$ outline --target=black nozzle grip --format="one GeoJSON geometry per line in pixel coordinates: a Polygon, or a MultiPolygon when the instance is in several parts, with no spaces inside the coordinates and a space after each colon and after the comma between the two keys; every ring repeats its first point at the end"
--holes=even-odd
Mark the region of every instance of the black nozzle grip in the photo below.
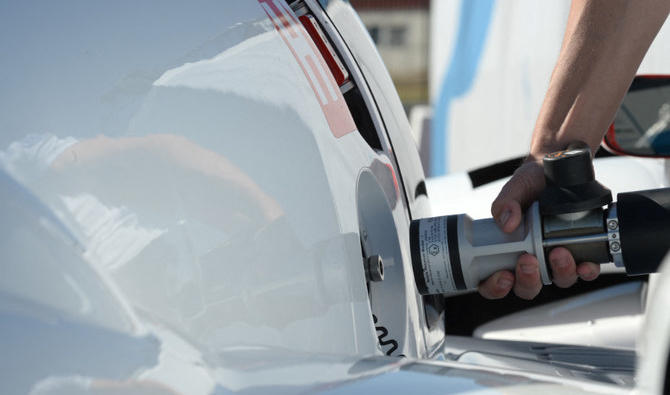
{"type": "Polygon", "coordinates": [[[622,254],[626,271],[630,275],[636,275],[656,272],[663,259],[670,248],[670,188],[658,189],[617,194],[617,213],[619,224],[622,254]]]}
{"type": "Polygon", "coordinates": [[[612,202],[611,191],[596,181],[591,155],[591,150],[586,143],[577,141],[571,144],[564,150],[551,153],[543,157],[543,163],[546,186],[539,199],[540,211],[542,215],[553,215],[578,212],[596,209],[604,206],[612,202]]]}

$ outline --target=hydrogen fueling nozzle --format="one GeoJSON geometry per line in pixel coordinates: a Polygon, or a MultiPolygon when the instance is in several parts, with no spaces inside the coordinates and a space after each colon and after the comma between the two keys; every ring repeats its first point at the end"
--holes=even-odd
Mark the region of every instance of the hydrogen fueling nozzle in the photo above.
{"type": "Polygon", "coordinates": [[[611,191],[596,181],[589,146],[577,141],[565,150],[549,154],[543,160],[546,187],[539,199],[528,209],[520,226],[512,233],[503,233],[492,218],[474,220],[465,214],[420,219],[412,221],[410,228],[411,255],[416,284],[421,294],[449,294],[476,288],[481,281],[499,270],[514,270],[517,259],[523,252],[536,255],[540,265],[540,275],[544,284],[551,284],[551,273],[545,258],[553,247],[562,246],[569,249],[577,262],[587,261],[600,263],[613,262],[631,275],[655,272],[670,246],[670,188],[617,194],[617,203],[612,202],[611,191]]]}

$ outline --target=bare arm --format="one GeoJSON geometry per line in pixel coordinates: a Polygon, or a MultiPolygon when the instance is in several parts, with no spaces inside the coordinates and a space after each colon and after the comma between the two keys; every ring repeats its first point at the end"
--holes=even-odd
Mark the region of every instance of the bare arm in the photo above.
{"type": "Polygon", "coordinates": [[[562,148],[570,142],[578,139],[585,140],[595,151],[614,116],[648,48],[670,11],[670,0],[635,1],[619,0],[573,0],[562,48],[547,91],[535,128],[531,145],[531,155],[536,159],[540,159],[546,153],[562,148]]]}
{"type": "MultiPolygon", "coordinates": [[[[647,50],[670,11],[670,0],[629,1],[625,0],[573,0],[560,53],[534,129],[528,160],[502,189],[491,208],[492,213],[501,228],[508,233],[515,230],[521,222],[523,209],[536,199],[545,187],[541,159],[546,153],[558,150],[575,140],[585,141],[595,151],[614,116],[647,50]]],[[[515,272],[497,272],[479,286],[481,294],[489,298],[504,297],[514,286],[514,292],[522,298],[533,299],[542,287],[536,258],[526,254],[519,258],[515,272]]],[[[548,258],[552,269],[554,283],[560,287],[569,287],[580,277],[585,280],[595,279],[599,273],[599,265],[587,262],[577,265],[568,250],[559,247],[551,251],[548,258]]]]}

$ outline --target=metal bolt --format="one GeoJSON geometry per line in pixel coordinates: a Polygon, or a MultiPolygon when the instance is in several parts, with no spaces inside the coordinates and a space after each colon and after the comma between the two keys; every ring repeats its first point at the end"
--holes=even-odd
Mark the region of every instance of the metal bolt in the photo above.
{"type": "Polygon", "coordinates": [[[381,256],[377,255],[370,255],[366,260],[365,270],[366,276],[367,281],[378,282],[383,281],[384,277],[384,271],[383,262],[381,256]]]}
{"type": "Polygon", "coordinates": [[[618,221],[614,220],[609,220],[607,224],[607,225],[610,230],[614,230],[618,228],[618,221]]]}
{"type": "Polygon", "coordinates": [[[614,252],[616,252],[620,250],[620,244],[617,242],[612,242],[610,245],[610,250],[614,252]]]}

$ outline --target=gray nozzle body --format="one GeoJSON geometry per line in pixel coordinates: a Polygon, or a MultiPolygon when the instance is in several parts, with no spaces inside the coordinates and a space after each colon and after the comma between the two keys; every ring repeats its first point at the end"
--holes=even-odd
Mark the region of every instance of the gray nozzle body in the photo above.
{"type": "Polygon", "coordinates": [[[540,272],[542,280],[546,285],[551,283],[544,257],[541,223],[538,204],[534,203],[526,213],[524,223],[511,234],[503,233],[492,218],[475,220],[464,214],[421,219],[413,221],[410,228],[410,239],[412,251],[412,262],[417,286],[421,294],[447,294],[476,288],[479,283],[494,273],[501,270],[514,270],[518,257],[525,252],[536,256],[540,264],[540,272]]]}

